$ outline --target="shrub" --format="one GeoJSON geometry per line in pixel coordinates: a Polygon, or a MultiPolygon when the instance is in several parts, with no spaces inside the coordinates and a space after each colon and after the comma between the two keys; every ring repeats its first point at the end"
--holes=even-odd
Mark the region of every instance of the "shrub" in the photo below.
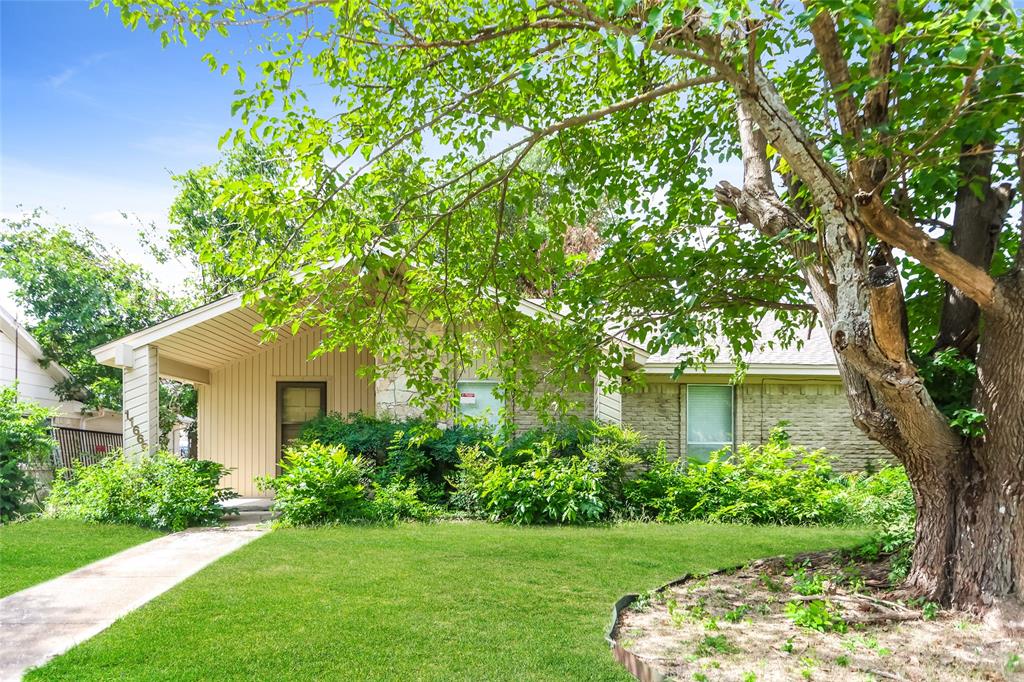
{"type": "Polygon", "coordinates": [[[309,421],[302,427],[298,439],[299,443],[318,443],[331,446],[343,446],[347,452],[354,456],[361,456],[378,464],[385,462],[388,449],[396,433],[404,430],[401,422],[354,413],[344,416],[339,413],[330,413],[309,421]]]}
{"type": "Polygon", "coordinates": [[[849,503],[852,508],[850,521],[873,526],[877,529],[865,549],[867,553],[892,555],[890,579],[895,583],[903,580],[909,572],[913,547],[916,512],[914,497],[903,467],[885,466],[874,474],[855,476],[848,492],[849,503]]]}
{"type": "Polygon", "coordinates": [[[375,521],[390,523],[410,519],[427,520],[436,514],[435,508],[423,502],[418,485],[414,482],[395,480],[385,483],[379,481],[372,461],[360,455],[352,455],[341,445],[334,446],[315,443],[296,444],[287,449],[281,462],[281,475],[257,479],[262,488],[275,491],[274,509],[279,513],[279,521],[285,525],[309,525],[334,522],[375,521]]]}
{"type": "Polygon", "coordinates": [[[117,452],[95,464],[58,472],[47,500],[48,515],[60,518],[72,518],[96,522],[130,524],[156,529],[178,531],[194,525],[209,525],[217,522],[224,512],[218,502],[235,494],[218,487],[219,481],[227,472],[226,467],[215,462],[183,459],[166,452],[133,460],[117,452]]]}
{"type": "Polygon", "coordinates": [[[318,443],[331,446],[342,446],[354,456],[362,456],[375,464],[374,479],[385,486],[396,480],[415,482],[421,500],[432,503],[445,501],[450,491],[444,483],[459,461],[458,450],[463,447],[480,443],[491,436],[486,430],[472,425],[456,425],[443,429],[423,419],[411,418],[401,420],[371,417],[356,412],[347,416],[333,413],[311,421],[304,426],[299,437],[300,443],[318,443]]]}
{"type": "Polygon", "coordinates": [[[648,458],[646,443],[640,434],[617,427],[587,423],[571,431],[571,441],[565,437],[567,430],[556,430],[546,436],[538,431],[505,445],[491,443],[463,449],[453,500],[464,510],[481,514],[495,520],[508,520],[515,523],[585,523],[603,520],[621,512],[624,487],[632,469],[648,458]]]}
{"type": "Polygon", "coordinates": [[[480,508],[493,520],[508,520],[514,523],[530,524],[550,522],[563,523],[582,523],[598,521],[605,517],[609,509],[606,503],[606,491],[603,486],[604,473],[579,457],[561,458],[542,455],[523,464],[509,464],[495,463],[484,476],[479,489],[480,508]]]}
{"type": "Polygon", "coordinates": [[[278,476],[256,479],[263,489],[275,492],[274,509],[279,513],[281,523],[288,525],[305,525],[336,521],[346,521],[370,518],[371,512],[367,493],[370,485],[371,461],[360,455],[351,456],[343,445],[333,446],[313,442],[290,447],[285,451],[280,464],[281,472],[278,476]]]}
{"type": "Polygon", "coordinates": [[[0,390],[0,524],[16,517],[23,509],[27,501],[35,491],[35,483],[28,470],[31,464],[47,461],[55,444],[51,436],[48,421],[53,415],[51,411],[32,403],[19,400],[16,387],[5,387],[0,390]]]}
{"type": "Polygon", "coordinates": [[[398,481],[393,481],[385,486],[378,483],[373,484],[372,512],[375,519],[385,523],[394,523],[405,520],[428,520],[436,516],[436,508],[423,502],[420,498],[420,492],[416,483],[405,483],[398,481]]]}
{"type": "Polygon", "coordinates": [[[843,493],[847,485],[843,478],[833,471],[829,458],[821,451],[811,451],[791,444],[783,427],[773,429],[767,443],[761,446],[740,445],[732,455],[728,450],[712,453],[707,462],[691,461],[668,462],[662,452],[656,453],[648,470],[626,483],[624,492],[631,509],[638,515],[663,521],[706,520],[757,523],[796,524],[807,523],[843,523],[849,521],[849,508],[843,493]]]}

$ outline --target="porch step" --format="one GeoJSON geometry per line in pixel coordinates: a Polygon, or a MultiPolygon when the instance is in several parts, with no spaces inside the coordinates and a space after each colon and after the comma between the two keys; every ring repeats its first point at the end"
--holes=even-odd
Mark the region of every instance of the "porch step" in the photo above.
{"type": "Polygon", "coordinates": [[[221,502],[220,506],[226,510],[236,509],[240,512],[264,512],[269,511],[273,502],[273,498],[263,497],[239,497],[221,502]]]}
{"type": "Polygon", "coordinates": [[[266,511],[242,511],[237,514],[225,514],[221,519],[224,524],[228,526],[246,526],[255,525],[272,521],[276,515],[274,512],[266,511]]]}

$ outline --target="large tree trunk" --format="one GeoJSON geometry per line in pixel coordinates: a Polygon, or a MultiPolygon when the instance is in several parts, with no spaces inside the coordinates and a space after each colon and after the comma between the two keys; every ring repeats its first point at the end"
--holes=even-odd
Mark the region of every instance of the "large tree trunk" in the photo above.
{"type": "MultiPolygon", "coordinates": [[[[723,183],[716,196],[764,233],[776,237],[785,227],[797,233],[809,228],[801,216],[779,200],[772,187],[763,152],[765,137],[780,151],[810,189],[821,214],[822,247],[829,266],[819,267],[820,258],[805,262],[805,273],[823,322],[829,330],[856,423],[870,436],[891,450],[907,471],[917,503],[916,541],[907,589],[915,595],[977,611],[1004,604],[1020,605],[1024,589],[1024,411],[1024,291],[1019,274],[998,284],[960,255],[944,252],[936,269],[942,277],[946,273],[975,299],[985,301],[978,384],[973,405],[987,416],[986,436],[966,443],[933,402],[908,353],[902,292],[898,273],[882,248],[879,258],[867,258],[868,234],[899,236],[898,219],[871,194],[857,195],[855,207],[843,182],[827,173],[828,165],[818,162],[791,127],[781,123],[777,114],[784,109],[770,85],[763,83],[758,96],[741,97],[739,123],[745,166],[743,191],[723,183]]],[[[943,248],[920,236],[894,239],[895,246],[918,249],[927,257],[943,248]]],[[[798,258],[807,241],[789,246],[798,258]]]]}
{"type": "Polygon", "coordinates": [[[1011,597],[1019,603],[1024,597],[1024,351],[1024,273],[1018,270],[999,283],[1002,302],[996,313],[984,315],[984,329],[978,359],[978,379],[973,400],[974,407],[986,415],[985,435],[971,443],[961,471],[956,512],[957,530],[954,549],[955,569],[951,578],[951,597],[954,604],[976,609],[1001,606],[1011,597]]]}

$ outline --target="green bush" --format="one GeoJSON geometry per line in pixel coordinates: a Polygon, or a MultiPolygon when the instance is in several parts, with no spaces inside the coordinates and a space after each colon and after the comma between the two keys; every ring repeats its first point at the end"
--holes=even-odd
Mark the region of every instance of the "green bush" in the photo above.
{"type": "Polygon", "coordinates": [[[394,523],[405,520],[428,520],[435,517],[437,513],[435,506],[424,503],[420,498],[420,492],[416,483],[407,483],[399,481],[393,481],[385,485],[374,482],[373,487],[373,497],[371,503],[371,509],[376,520],[385,523],[394,523]]]}
{"type": "Polygon", "coordinates": [[[0,524],[10,521],[22,512],[26,503],[35,491],[35,483],[28,471],[30,465],[48,461],[54,445],[48,421],[53,415],[52,411],[32,403],[19,400],[16,387],[5,387],[0,390],[0,524]]]}
{"type": "Polygon", "coordinates": [[[294,445],[285,451],[280,464],[281,472],[278,476],[256,479],[261,488],[275,492],[274,509],[279,513],[281,522],[286,525],[305,525],[336,521],[346,521],[369,518],[371,513],[367,492],[370,485],[369,476],[374,464],[362,455],[351,456],[343,445],[335,446],[316,443],[294,445]]]}
{"type": "Polygon", "coordinates": [[[539,457],[521,465],[496,463],[484,477],[479,492],[481,508],[492,520],[508,520],[514,523],[528,524],[545,523],[583,523],[600,521],[609,511],[605,501],[606,492],[602,484],[603,472],[589,466],[588,462],[578,457],[561,458],[539,457]]]}
{"type": "Polygon", "coordinates": [[[382,483],[376,480],[376,472],[372,461],[361,455],[351,455],[343,445],[328,445],[314,442],[296,444],[285,451],[279,476],[256,479],[262,488],[275,492],[274,509],[279,515],[279,521],[285,525],[309,525],[336,522],[371,521],[392,522],[411,519],[426,520],[435,514],[435,509],[421,500],[419,487],[413,482],[398,480],[382,483]]]}
{"type": "Polygon", "coordinates": [[[95,522],[129,524],[156,529],[178,531],[194,525],[207,525],[216,523],[224,513],[219,502],[235,494],[218,487],[220,480],[227,472],[227,468],[215,462],[182,459],[165,451],[150,456],[133,459],[116,452],[95,464],[58,472],[47,500],[47,514],[60,518],[71,518],[95,522]]]}
{"type": "Polygon", "coordinates": [[[851,522],[873,526],[877,529],[868,545],[864,549],[867,553],[892,555],[890,579],[895,583],[902,581],[909,572],[913,547],[916,512],[914,497],[903,467],[886,466],[873,474],[862,474],[854,478],[848,492],[848,500],[851,507],[851,522]]]}
{"type": "Polygon", "coordinates": [[[421,500],[430,503],[444,502],[451,491],[444,483],[459,462],[458,450],[462,447],[480,443],[491,436],[486,429],[470,425],[456,425],[441,429],[437,425],[420,418],[411,418],[400,420],[372,417],[357,413],[344,416],[337,412],[309,421],[299,434],[299,443],[318,443],[331,446],[343,446],[348,453],[366,458],[375,464],[374,479],[384,487],[395,481],[410,481],[415,483],[421,500]]]}
{"type": "Polygon", "coordinates": [[[850,522],[850,507],[844,494],[848,485],[844,477],[833,471],[829,458],[821,451],[811,451],[791,444],[783,427],[773,429],[767,443],[761,446],[740,445],[734,454],[724,450],[712,454],[708,462],[690,461],[668,462],[661,451],[655,455],[648,470],[626,483],[624,496],[633,514],[662,521],[707,520],[753,523],[794,524],[833,524],[850,522]]]}
{"type": "Polygon", "coordinates": [[[493,444],[464,448],[453,499],[463,510],[477,513],[492,519],[524,524],[543,523],[589,523],[607,519],[621,512],[623,492],[633,468],[645,461],[649,455],[644,439],[637,433],[616,427],[590,423],[573,430],[567,439],[565,430],[556,430],[546,436],[538,431],[507,445],[493,444]]]}
{"type": "Polygon", "coordinates": [[[277,492],[277,508],[284,523],[297,524],[358,520],[392,522],[405,519],[429,519],[445,509],[496,521],[519,523],[589,523],[621,518],[651,519],[666,522],[698,520],[769,524],[864,524],[879,527],[874,552],[895,554],[894,575],[906,570],[914,516],[913,498],[902,468],[884,467],[876,473],[842,474],[834,471],[828,455],[792,444],[781,423],[762,447],[745,445],[711,454],[709,461],[669,461],[663,443],[653,447],[640,434],[620,427],[589,422],[567,422],[505,440],[473,427],[439,428],[420,419],[394,420],[332,414],[311,422],[303,430],[299,444],[286,453],[282,476],[263,483],[277,492]]]}

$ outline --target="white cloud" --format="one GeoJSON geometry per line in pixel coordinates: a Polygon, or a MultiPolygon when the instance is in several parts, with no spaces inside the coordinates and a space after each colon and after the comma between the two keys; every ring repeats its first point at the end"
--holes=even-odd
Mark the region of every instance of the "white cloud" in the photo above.
{"type": "Polygon", "coordinates": [[[108,52],[102,52],[89,55],[75,64],[52,76],[47,79],[48,84],[55,89],[59,89],[69,82],[84,70],[104,60],[112,54],[108,52]]]}

